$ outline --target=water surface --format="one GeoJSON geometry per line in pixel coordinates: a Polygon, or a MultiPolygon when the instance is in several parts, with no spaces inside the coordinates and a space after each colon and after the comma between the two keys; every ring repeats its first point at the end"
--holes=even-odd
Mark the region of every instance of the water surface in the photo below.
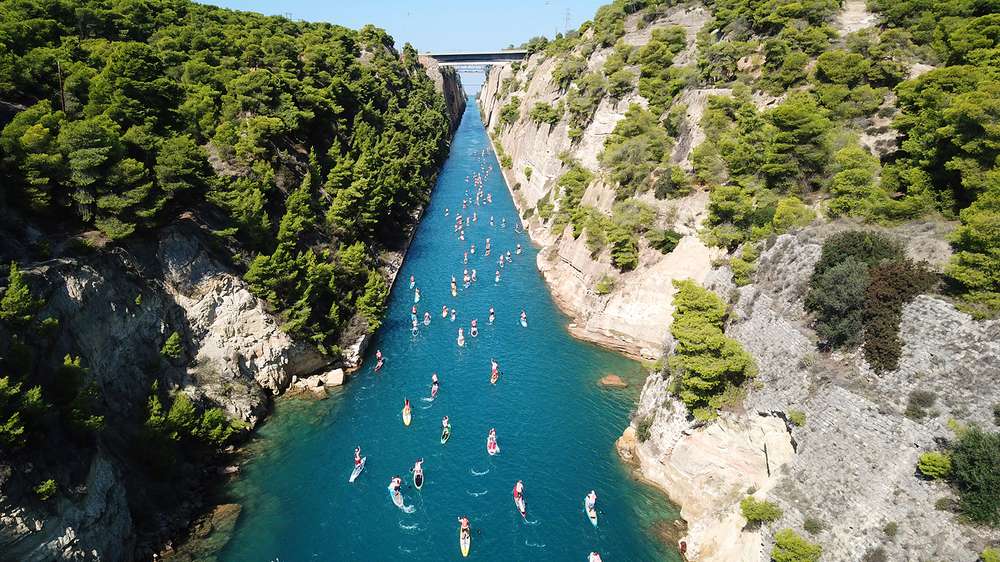
{"type": "Polygon", "coordinates": [[[387,358],[384,369],[373,374],[373,357],[330,399],[320,402],[282,401],[253,446],[256,455],[229,492],[245,506],[231,541],[220,556],[226,561],[379,560],[398,559],[428,561],[459,559],[457,516],[468,515],[474,532],[470,560],[586,560],[590,550],[600,551],[604,560],[680,560],[676,554],[653,538],[650,527],[678,516],[660,493],[634,481],[615,453],[614,442],[626,424],[643,374],[638,363],[571,338],[565,328],[568,319],[556,309],[535,266],[536,252],[524,233],[515,232],[516,213],[472,98],[391,296],[387,317],[369,350],[381,349],[387,358]],[[469,207],[479,219],[465,230],[464,243],[454,231],[455,215],[476,189],[465,179],[493,166],[483,185],[493,204],[469,207]],[[421,293],[417,314],[429,311],[433,321],[411,333],[412,274],[421,293]],[[392,505],[387,488],[393,474],[404,477],[405,512],[392,505]],[[583,497],[593,488],[598,494],[599,526],[593,528],[583,512],[583,497]],[[597,379],[608,373],[619,374],[633,385],[626,392],[598,388],[597,379]],[[367,468],[354,484],[348,484],[355,444],[367,455],[367,468]],[[510,493],[517,479],[525,481],[526,520],[516,512],[510,493]],[[421,492],[413,488],[408,469],[423,456],[426,480],[421,492]],[[501,453],[491,458],[484,449],[489,428],[496,427],[501,453]],[[454,433],[446,445],[439,444],[441,417],[449,415],[454,433]],[[494,281],[498,253],[510,249],[513,260],[502,269],[500,283],[494,281]],[[436,401],[427,401],[432,371],[439,375],[442,387],[436,401]],[[405,396],[413,403],[413,422],[405,428],[400,413],[405,396]],[[504,375],[495,387],[489,383],[491,358],[496,358],[504,375]],[[477,269],[479,281],[462,288],[462,268],[477,269]],[[456,321],[441,319],[442,304],[457,310],[456,321]],[[470,320],[479,320],[479,337],[469,337],[470,320]],[[459,326],[466,329],[465,347],[455,344],[459,326]],[[450,296],[450,277],[458,278],[459,296],[450,296]],[[474,242],[476,251],[464,265],[463,254],[474,242]],[[528,315],[528,329],[518,323],[522,307],[528,315]],[[496,323],[487,324],[489,306],[496,308],[496,323]],[[487,258],[483,250],[488,236],[494,252],[487,258]],[[517,243],[525,249],[521,255],[513,254],[517,243]]]}

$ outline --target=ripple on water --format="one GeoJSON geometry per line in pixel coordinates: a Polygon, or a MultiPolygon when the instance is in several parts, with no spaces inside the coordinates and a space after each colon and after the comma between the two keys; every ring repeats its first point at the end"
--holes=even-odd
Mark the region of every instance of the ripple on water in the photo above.
{"type": "Polygon", "coordinates": [[[390,560],[403,557],[409,562],[434,562],[459,556],[457,516],[468,515],[475,530],[471,555],[479,562],[539,559],[541,547],[555,553],[596,550],[610,560],[679,560],[679,556],[645,533],[653,521],[677,516],[662,496],[634,482],[614,453],[614,442],[627,424],[642,377],[640,364],[572,339],[564,328],[568,321],[556,308],[535,265],[538,253],[524,233],[515,232],[516,210],[500,174],[475,104],[470,103],[422,220],[390,296],[383,325],[373,338],[370,354],[379,348],[386,357],[385,368],[373,376],[371,356],[343,389],[325,401],[291,407],[279,400],[277,411],[259,433],[264,453],[253,458],[229,492],[244,508],[232,538],[219,557],[220,562],[239,562],[279,556],[285,560],[390,560]],[[472,214],[461,205],[471,184],[465,178],[492,166],[484,188],[493,195],[494,205],[477,208],[478,221],[466,229],[464,243],[454,234],[455,213],[472,214]],[[399,511],[385,496],[384,485],[395,475],[407,475],[416,458],[424,458],[431,478],[419,495],[407,484],[406,499],[416,504],[399,511]],[[532,516],[544,519],[546,525],[521,524],[507,494],[519,478],[527,485],[532,516]],[[409,323],[414,294],[405,281],[413,274],[422,293],[417,315],[429,311],[435,320],[412,337],[409,323]],[[580,510],[580,500],[592,488],[599,493],[602,531],[596,534],[580,510]],[[596,381],[609,372],[630,380],[632,390],[612,392],[598,388],[596,381]],[[354,447],[360,445],[369,465],[355,484],[347,485],[354,447]],[[464,267],[478,269],[478,281],[452,298],[449,278],[461,279],[464,267]],[[495,427],[507,454],[490,458],[483,445],[489,428],[495,427]],[[461,258],[472,242],[481,246],[489,236],[494,255],[470,254],[468,265],[461,258]],[[499,284],[493,280],[498,252],[511,249],[513,260],[503,267],[499,284]],[[432,409],[424,410],[433,371],[442,384],[432,409]],[[399,412],[407,396],[415,404],[411,426],[402,426],[399,412]],[[440,420],[448,414],[454,429],[447,446],[440,445],[440,420]],[[496,386],[489,385],[490,357],[497,359],[504,374],[496,386]],[[456,320],[445,322],[440,316],[442,306],[456,309],[456,320]],[[479,319],[479,337],[468,338],[471,319],[479,319]],[[465,328],[466,347],[456,346],[457,328],[465,328]],[[522,307],[529,317],[528,328],[520,327],[518,320],[522,307]],[[490,305],[497,309],[494,324],[486,322],[490,305]],[[325,520],[339,522],[336,531],[319,525],[325,520]],[[420,529],[400,529],[399,520],[420,529]],[[524,249],[520,256],[513,252],[516,243],[524,249]]]}

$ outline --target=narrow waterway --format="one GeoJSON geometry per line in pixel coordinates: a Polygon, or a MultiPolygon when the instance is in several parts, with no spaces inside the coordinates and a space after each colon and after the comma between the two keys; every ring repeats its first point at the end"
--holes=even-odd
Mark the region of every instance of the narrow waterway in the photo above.
{"type": "Polygon", "coordinates": [[[255,454],[229,492],[244,508],[222,561],[387,560],[460,560],[457,516],[468,515],[472,528],[471,560],[587,560],[588,552],[599,551],[604,560],[679,560],[679,556],[655,538],[653,528],[678,515],[661,494],[635,481],[617,458],[613,443],[627,423],[643,375],[639,364],[570,337],[565,328],[568,319],[556,309],[535,266],[536,252],[523,232],[516,232],[517,215],[472,98],[390,298],[388,315],[369,351],[380,349],[386,358],[384,369],[373,373],[374,357],[334,396],[321,402],[282,401],[253,446],[255,454]],[[471,176],[491,168],[483,183],[493,202],[462,211],[462,200],[476,196],[471,176]],[[412,274],[421,293],[417,314],[431,313],[431,323],[411,332],[412,274]],[[617,373],[632,384],[626,391],[601,389],[596,380],[608,373],[617,373]],[[583,511],[583,499],[591,488],[597,491],[598,527],[593,527],[583,511]],[[512,501],[511,490],[518,479],[524,480],[527,515],[523,520],[512,501]],[[393,475],[403,476],[404,509],[394,506],[387,488],[393,475]],[[367,469],[349,485],[354,446],[361,445],[367,469]],[[426,480],[420,492],[413,487],[409,468],[422,456],[426,480]],[[456,213],[471,215],[475,210],[478,220],[465,228],[465,242],[454,231],[456,213]],[[501,454],[488,456],[485,442],[490,427],[496,427],[501,454]],[[440,443],[441,417],[448,415],[454,432],[445,446],[440,443]],[[404,397],[412,400],[412,424],[407,428],[400,420],[404,397]],[[498,255],[509,250],[513,256],[495,283],[498,255]],[[437,400],[428,401],[432,372],[442,380],[437,400]],[[476,268],[478,280],[464,289],[462,268],[476,268]],[[497,359],[502,375],[495,386],[490,384],[491,358],[497,359]],[[442,305],[457,309],[456,321],[441,318],[442,305]],[[458,327],[465,327],[465,347],[456,345],[458,327]],[[468,335],[471,320],[478,319],[478,337],[468,335]],[[458,279],[458,296],[450,295],[451,276],[458,279]],[[527,312],[528,328],[519,325],[520,310],[527,312]],[[487,323],[490,305],[497,310],[494,324],[487,323]],[[491,238],[492,254],[485,257],[485,238],[491,238]],[[477,251],[462,259],[473,243],[477,251]]]}

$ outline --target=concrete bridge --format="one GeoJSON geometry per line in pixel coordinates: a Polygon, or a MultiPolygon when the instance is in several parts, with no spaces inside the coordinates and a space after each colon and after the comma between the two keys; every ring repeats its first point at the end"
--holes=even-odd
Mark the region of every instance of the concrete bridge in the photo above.
{"type": "Polygon", "coordinates": [[[423,53],[422,56],[434,59],[441,66],[450,66],[462,69],[481,69],[496,65],[504,65],[523,60],[527,56],[527,51],[522,49],[505,50],[482,52],[423,53]]]}

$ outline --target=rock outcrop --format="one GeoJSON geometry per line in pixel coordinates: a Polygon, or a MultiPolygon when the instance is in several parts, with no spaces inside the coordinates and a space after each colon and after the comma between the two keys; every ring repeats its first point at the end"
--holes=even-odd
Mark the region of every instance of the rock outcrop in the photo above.
{"type": "MultiPolygon", "coordinates": [[[[325,371],[330,360],[310,346],[291,339],[234,270],[212,254],[210,236],[190,218],[182,217],[152,240],[139,240],[83,258],[57,258],[24,269],[34,288],[47,301],[39,315],[60,318],[60,329],[49,355],[54,364],[67,354],[79,356],[99,387],[109,434],[103,438],[115,443],[117,428],[132,425],[148,395],[156,373],[160,372],[160,388],[184,392],[205,406],[221,406],[231,416],[253,427],[268,411],[270,399],[288,388],[294,378],[325,371]],[[174,364],[165,365],[159,349],[173,331],[180,333],[185,355],[174,364]]],[[[8,467],[0,489],[0,550],[18,560],[122,560],[134,558],[140,538],[130,509],[132,486],[141,486],[143,476],[124,457],[99,445],[94,456],[60,464],[61,482],[80,482],[75,488],[63,489],[45,505],[33,498],[34,479],[24,466],[8,467]]]]}
{"type": "Polygon", "coordinates": [[[457,129],[466,108],[467,98],[460,78],[456,70],[452,67],[439,65],[433,58],[421,56],[419,60],[434,84],[437,91],[443,95],[447,106],[451,132],[454,133],[457,129]]]}
{"type": "MultiPolygon", "coordinates": [[[[993,404],[1000,402],[1000,321],[976,321],[936,296],[919,296],[905,307],[899,333],[905,344],[899,366],[894,372],[875,374],[859,353],[819,355],[802,305],[813,266],[819,258],[822,238],[838,228],[827,226],[778,237],[759,259],[754,284],[737,288],[730,282],[727,268],[712,271],[705,283],[733,304],[727,333],[755,357],[760,371],[745,401],[745,412],[725,413],[719,421],[698,428],[687,420],[682,406],[669,396],[666,379],[655,373],[646,380],[634,421],[618,444],[625,458],[636,462],[645,477],[660,485],[681,507],[689,528],[686,538],[689,559],[709,561],[764,561],[771,547],[771,530],[787,527],[801,529],[808,517],[823,528],[810,538],[820,544],[829,560],[860,560],[869,552],[882,547],[890,560],[973,560],[986,543],[1000,539],[998,531],[961,524],[954,513],[934,508],[938,499],[953,496],[947,485],[916,478],[914,467],[920,453],[953,436],[946,420],[960,419],[991,426],[993,404]],[[784,517],[762,531],[745,529],[737,504],[750,491],[779,504],[784,517]],[[937,393],[940,399],[929,416],[916,420],[904,416],[909,393],[918,389],[937,393]],[[801,427],[785,421],[788,411],[802,412],[806,421],[801,427]],[[883,530],[889,522],[898,525],[895,539],[888,538],[883,530]],[[636,434],[649,431],[644,441],[636,434]]],[[[917,235],[909,238],[911,256],[928,247],[917,235]]]]}

